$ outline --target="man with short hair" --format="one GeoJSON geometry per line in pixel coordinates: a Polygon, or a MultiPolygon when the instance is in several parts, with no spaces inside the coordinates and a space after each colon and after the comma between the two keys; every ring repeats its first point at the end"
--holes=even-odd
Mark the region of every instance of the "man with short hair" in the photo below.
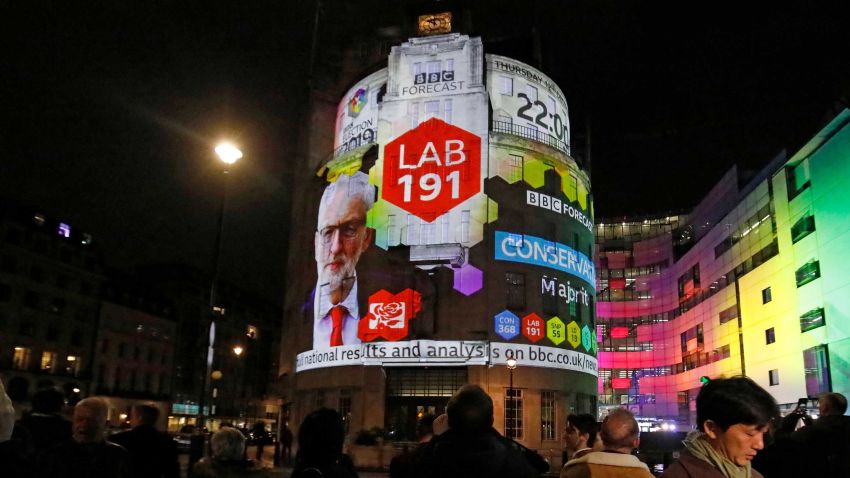
{"type": "MultiPolygon", "coordinates": [[[[847,399],[841,393],[829,392],[819,395],[818,400],[819,418],[815,420],[809,425],[805,426],[794,432],[788,437],[789,443],[786,448],[797,451],[798,456],[805,456],[807,460],[797,460],[798,472],[811,476],[828,477],[845,477],[850,476],[850,417],[845,415],[848,404],[847,399]]],[[[795,415],[791,414],[786,420],[795,415]]]]}
{"type": "Polygon", "coordinates": [[[109,440],[126,448],[131,456],[133,476],[137,478],[180,478],[180,470],[176,443],[172,438],[156,429],[156,424],[160,414],[159,409],[152,405],[138,404],[131,409],[131,421],[132,429],[111,436],[109,440]]]}
{"type": "Polygon", "coordinates": [[[37,455],[57,444],[69,439],[72,434],[72,423],[60,414],[65,403],[63,393],[53,388],[38,390],[31,400],[32,410],[24,415],[17,423],[28,432],[31,439],[31,453],[37,455]]]}
{"type": "Polygon", "coordinates": [[[571,459],[579,458],[593,451],[593,447],[596,441],[598,425],[595,416],[585,413],[583,414],[570,414],[567,418],[565,437],[566,447],[571,459]]]}
{"type": "Polygon", "coordinates": [[[314,244],[318,278],[314,295],[314,320],[313,337],[314,349],[324,349],[341,345],[359,344],[358,325],[360,315],[356,274],[355,268],[362,253],[368,249],[373,236],[373,230],[366,227],[366,213],[374,204],[374,187],[370,185],[368,175],[358,171],[352,175],[340,174],[335,181],[328,185],[321,198],[314,244]]]}
{"type": "Polygon", "coordinates": [[[603,452],[593,452],[567,462],[561,472],[560,478],[653,478],[647,466],[630,453],[639,446],[639,428],[633,414],[626,409],[620,408],[610,412],[603,422],[600,433],[604,448],[603,452]]]}
{"type": "Polygon", "coordinates": [[[413,476],[419,477],[460,478],[491,478],[506,477],[514,478],[537,477],[540,473],[525,454],[533,453],[512,440],[502,436],[492,426],[494,420],[492,400],[482,388],[476,385],[464,385],[452,396],[447,406],[449,429],[443,433],[435,436],[422,450],[419,460],[414,467],[413,476]]]}
{"type": "Polygon", "coordinates": [[[108,407],[104,400],[94,397],[89,397],[78,402],[74,409],[72,424],[72,439],[64,442],[47,451],[44,456],[42,476],[48,476],[52,478],[130,478],[130,457],[127,451],[119,445],[105,440],[108,407]]]}

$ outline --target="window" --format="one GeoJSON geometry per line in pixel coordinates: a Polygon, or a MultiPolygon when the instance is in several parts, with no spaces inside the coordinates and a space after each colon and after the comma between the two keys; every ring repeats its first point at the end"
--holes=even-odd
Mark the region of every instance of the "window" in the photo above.
{"type": "Polygon", "coordinates": [[[453,116],[452,117],[453,111],[453,100],[451,99],[444,100],[444,105],[443,120],[447,123],[451,124],[453,116]]]}
{"type": "Polygon", "coordinates": [[[522,390],[518,389],[507,389],[505,396],[505,436],[515,439],[523,439],[523,408],[522,390]]]}
{"type": "Polygon", "coordinates": [[[775,329],[776,328],[772,327],[765,330],[765,336],[766,344],[769,345],[775,343],[776,340],[775,335],[775,329]]]}
{"type": "Polygon", "coordinates": [[[431,118],[440,116],[440,100],[434,100],[432,101],[425,101],[424,106],[425,104],[425,120],[431,119],[431,118]]]}
{"type": "Polygon", "coordinates": [[[771,289],[772,288],[768,287],[762,290],[762,298],[763,304],[767,304],[767,303],[771,302],[772,298],[771,291],[771,289]]]}
{"type": "Polygon", "coordinates": [[[807,158],[796,165],[786,168],[786,177],[788,193],[788,200],[790,201],[798,195],[804,190],[810,186],[810,178],[808,160],[807,158]]]}
{"type": "Polygon", "coordinates": [[[387,241],[389,246],[395,246],[400,244],[397,238],[398,232],[397,216],[393,214],[388,214],[387,231],[387,241]]]}
{"type": "Polygon", "coordinates": [[[542,309],[544,313],[551,315],[558,315],[558,304],[560,300],[557,294],[559,280],[555,277],[543,276],[546,281],[551,284],[554,284],[552,292],[547,292],[542,295],[542,309]]]}
{"type": "Polygon", "coordinates": [[[76,376],[78,375],[80,370],[81,364],[81,357],[73,355],[67,355],[66,360],[65,373],[69,375],[76,376]]]}
{"type": "Polygon", "coordinates": [[[248,325],[246,331],[246,336],[251,339],[254,340],[258,339],[259,332],[257,327],[252,325],[248,325]]]}
{"type": "Polygon", "coordinates": [[[350,389],[341,389],[338,402],[338,411],[341,416],[343,420],[346,433],[348,433],[351,419],[351,410],[352,406],[351,391],[350,389]]]}
{"type": "Polygon", "coordinates": [[[738,318],[738,310],[737,305],[734,305],[720,312],[719,316],[719,320],[720,324],[723,324],[730,321],[738,318]]]}
{"type": "Polygon", "coordinates": [[[800,219],[792,226],[791,231],[792,243],[795,243],[802,239],[815,230],[814,216],[810,215],[806,215],[800,219]]]}
{"type": "Polygon", "coordinates": [[[53,298],[50,304],[50,311],[55,314],[60,315],[64,312],[66,305],[66,301],[62,298],[53,298]]]}
{"type": "Polygon", "coordinates": [[[773,370],[769,370],[769,383],[772,387],[779,384],[779,374],[778,369],[771,369],[773,370]]]}
{"type": "Polygon", "coordinates": [[[29,368],[29,364],[31,353],[31,349],[24,347],[14,347],[13,364],[13,368],[21,370],[25,370],[29,368]]]}
{"type": "Polygon", "coordinates": [[[107,353],[109,348],[109,341],[107,338],[103,338],[101,342],[100,352],[103,354],[107,353]]]}
{"type": "Polygon", "coordinates": [[[64,223],[60,223],[58,227],[57,232],[60,236],[67,238],[69,238],[71,234],[71,229],[69,225],[64,223]]]}
{"type": "Polygon", "coordinates": [[[829,365],[827,345],[819,345],[803,351],[805,377],[807,396],[816,396],[822,393],[830,391],[829,365]]]}
{"type": "Polygon", "coordinates": [[[469,243],[470,221],[470,210],[463,210],[461,213],[461,243],[469,243]]]}
{"type": "Polygon", "coordinates": [[[407,217],[407,245],[419,245],[419,221],[417,217],[410,213],[407,217]]]}
{"type": "Polygon", "coordinates": [[[500,94],[504,95],[513,96],[513,79],[509,77],[503,76],[499,76],[499,84],[500,94]]]}
{"type": "Polygon", "coordinates": [[[816,328],[825,325],[824,308],[817,308],[809,311],[800,316],[800,324],[801,332],[805,332],[816,328]]]}
{"type": "Polygon", "coordinates": [[[505,272],[506,288],[506,308],[513,310],[525,310],[525,276],[521,273],[505,272]]]}
{"type": "Polygon", "coordinates": [[[49,341],[54,341],[58,338],[59,334],[59,330],[58,326],[54,323],[48,323],[45,335],[45,339],[49,341]]]}
{"type": "Polygon", "coordinates": [[[44,351],[42,354],[40,368],[43,371],[53,372],[55,368],[56,364],[57,353],[49,351],[44,351]]]}
{"type": "Polygon", "coordinates": [[[556,406],[556,392],[552,391],[541,391],[541,440],[556,440],[556,418],[555,414],[556,406]]]}
{"type": "Polygon", "coordinates": [[[819,265],[819,261],[815,260],[811,260],[799,268],[795,273],[797,287],[800,287],[820,277],[819,265]]]}

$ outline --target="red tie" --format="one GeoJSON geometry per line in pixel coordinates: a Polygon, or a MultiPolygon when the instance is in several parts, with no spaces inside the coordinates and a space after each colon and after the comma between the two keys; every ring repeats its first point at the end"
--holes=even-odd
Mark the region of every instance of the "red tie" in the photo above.
{"type": "Polygon", "coordinates": [[[347,310],[342,306],[336,306],[331,309],[330,313],[332,321],[332,330],[330,336],[330,346],[333,347],[343,345],[342,328],[344,316],[347,310]]]}

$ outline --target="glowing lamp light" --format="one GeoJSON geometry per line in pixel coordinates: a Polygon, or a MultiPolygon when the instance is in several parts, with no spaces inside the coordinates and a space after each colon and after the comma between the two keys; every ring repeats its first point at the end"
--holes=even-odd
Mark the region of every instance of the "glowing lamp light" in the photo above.
{"type": "Polygon", "coordinates": [[[221,161],[229,165],[233,164],[243,156],[242,152],[235,146],[233,144],[225,142],[220,144],[216,146],[215,151],[218,155],[221,161]]]}
{"type": "Polygon", "coordinates": [[[507,367],[511,370],[515,369],[517,365],[517,361],[513,358],[509,358],[506,362],[507,367]]]}
{"type": "Polygon", "coordinates": [[[81,389],[76,387],[72,389],[73,393],[80,393],[81,389]]]}
{"type": "Polygon", "coordinates": [[[215,371],[213,371],[210,376],[214,380],[219,380],[221,379],[223,375],[221,371],[217,370],[215,371]]]}
{"type": "Polygon", "coordinates": [[[243,353],[244,349],[240,346],[235,346],[233,349],[234,354],[238,357],[243,353]]]}

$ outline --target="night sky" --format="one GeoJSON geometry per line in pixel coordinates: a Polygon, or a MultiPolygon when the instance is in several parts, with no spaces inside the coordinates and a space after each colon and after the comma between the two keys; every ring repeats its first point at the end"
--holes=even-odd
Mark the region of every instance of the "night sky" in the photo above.
{"type": "MultiPolygon", "coordinates": [[[[221,275],[278,302],[282,299],[293,159],[304,112],[315,1],[220,2],[209,0],[172,2],[3,2],[0,13],[4,25],[0,85],[2,112],[0,196],[30,205],[93,234],[109,264],[121,267],[146,262],[184,262],[209,269],[222,176],[211,148],[219,138],[231,138],[246,154],[231,174],[221,275]]],[[[850,51],[846,31],[850,16],[844,3],[800,2],[790,8],[770,3],[742,8],[743,2],[615,2],[611,1],[439,2],[372,0],[365,2],[323,1],[316,64],[335,53],[333,43],[350,32],[370,33],[424,12],[465,7],[474,33],[484,36],[486,51],[511,56],[538,66],[534,51],[539,44],[539,66],[561,86],[570,105],[575,151],[584,155],[588,125],[592,140],[592,177],[597,217],[689,210],[733,163],[758,169],[786,146],[791,152],[819,129],[829,109],[850,99],[850,51]]]]}

